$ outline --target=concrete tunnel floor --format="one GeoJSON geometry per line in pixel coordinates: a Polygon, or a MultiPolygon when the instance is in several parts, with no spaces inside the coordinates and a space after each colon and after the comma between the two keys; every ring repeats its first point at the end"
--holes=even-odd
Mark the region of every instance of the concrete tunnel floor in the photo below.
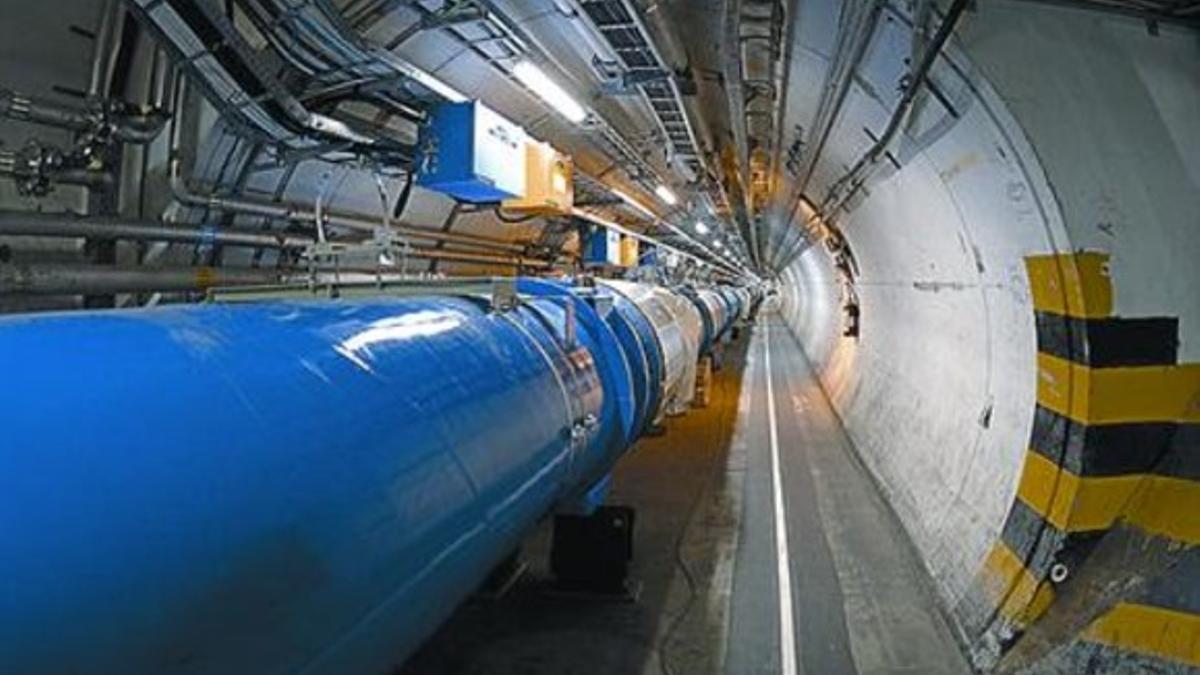
{"type": "Polygon", "coordinates": [[[815,675],[854,673],[864,675],[966,673],[970,671],[933,598],[932,589],[896,519],[853,454],[852,449],[799,344],[777,314],[771,312],[724,349],[724,365],[715,375],[710,406],[667,421],[667,434],[643,439],[619,464],[610,502],[637,508],[632,579],[642,587],[636,603],[552,593],[548,569],[549,519],[525,541],[521,555],[530,568],[504,596],[469,599],[396,675],[626,675],[759,674],[793,672],[815,675]],[[769,347],[787,538],[795,643],[795,670],[782,668],[780,636],[779,556],[776,547],[766,360],[769,347]]]}

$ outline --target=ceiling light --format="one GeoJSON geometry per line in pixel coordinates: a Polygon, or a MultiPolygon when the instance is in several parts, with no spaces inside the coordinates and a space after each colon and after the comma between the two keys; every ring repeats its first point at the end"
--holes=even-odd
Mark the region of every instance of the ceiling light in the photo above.
{"type": "Polygon", "coordinates": [[[431,73],[416,66],[387,51],[381,51],[382,58],[390,65],[408,77],[452,103],[460,103],[469,100],[466,96],[431,73]]]}
{"type": "Polygon", "coordinates": [[[530,61],[521,61],[512,70],[513,75],[536,95],[573,123],[578,124],[583,122],[587,116],[587,111],[564,89],[548,77],[542,69],[530,61]]]}
{"type": "Polygon", "coordinates": [[[724,247],[724,243],[720,240],[718,239],[713,242],[716,247],[716,248],[720,249],[724,247]]]}
{"type": "Polygon", "coordinates": [[[655,190],[655,194],[665,203],[668,205],[673,206],[678,203],[678,199],[674,192],[671,189],[664,185],[659,185],[655,190]]]}
{"type": "Polygon", "coordinates": [[[695,229],[698,234],[703,235],[709,233],[709,227],[702,221],[698,221],[695,225],[695,229]]]}
{"type": "Polygon", "coordinates": [[[656,214],[639,201],[628,194],[620,190],[610,187],[610,191],[617,196],[627,204],[640,212],[653,219],[657,218],[656,214]]]}

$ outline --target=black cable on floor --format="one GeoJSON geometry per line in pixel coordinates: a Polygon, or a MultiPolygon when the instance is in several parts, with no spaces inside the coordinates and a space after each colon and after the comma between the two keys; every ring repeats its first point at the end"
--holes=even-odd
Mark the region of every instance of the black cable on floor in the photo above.
{"type": "MultiPolygon", "coordinates": [[[[688,588],[688,596],[683,606],[670,621],[656,647],[661,675],[677,675],[669,662],[669,647],[674,635],[693,608],[698,592],[695,576],[683,552],[684,543],[694,521],[696,513],[705,496],[710,492],[723,465],[720,460],[722,455],[719,448],[712,452],[712,463],[708,475],[689,505],[683,527],[676,539],[674,548],[676,565],[682,572],[688,588]]],[[[721,418],[718,430],[718,438],[732,438],[727,432],[731,426],[731,418],[736,418],[736,406],[732,415],[727,411],[721,418]]],[[[726,393],[727,383],[721,382],[722,394],[726,393]]]]}

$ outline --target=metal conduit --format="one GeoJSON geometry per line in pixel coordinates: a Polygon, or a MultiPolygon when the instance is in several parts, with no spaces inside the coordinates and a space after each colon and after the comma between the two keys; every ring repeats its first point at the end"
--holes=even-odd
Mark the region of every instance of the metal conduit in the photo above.
{"type": "Polygon", "coordinates": [[[127,268],[100,265],[58,264],[37,265],[14,263],[0,265],[0,295],[67,295],[198,291],[213,287],[230,286],[249,286],[279,283],[282,278],[280,272],[268,270],[202,267],[192,268],[127,268]]]}
{"type": "MultiPolygon", "coordinates": [[[[307,277],[303,269],[285,271],[265,269],[220,267],[161,268],[71,264],[43,264],[9,263],[0,265],[0,295],[67,295],[201,291],[218,287],[270,285],[307,277]]],[[[508,257],[421,248],[409,250],[407,256],[415,259],[501,266],[537,270],[549,269],[551,262],[514,256],[508,257]]],[[[351,267],[336,269],[325,265],[317,270],[322,279],[332,280],[339,274],[376,274],[385,278],[395,277],[398,272],[393,268],[370,269],[351,267]]]]}
{"type": "MultiPolygon", "coordinates": [[[[849,35],[839,40],[827,79],[815,122],[815,141],[810,137],[809,150],[801,169],[798,180],[787,204],[785,224],[790,225],[798,209],[820,158],[843,107],[856,71],[865,54],[876,29],[884,3],[878,0],[874,0],[866,7],[852,5],[843,11],[849,12],[857,9],[859,13],[848,15],[849,35]]],[[[781,270],[786,265],[780,265],[781,252],[791,249],[794,243],[792,239],[797,236],[802,241],[808,236],[807,227],[802,225],[798,235],[789,227],[785,226],[779,236],[773,236],[767,262],[770,269],[781,270]]]]}
{"type": "MultiPolygon", "coordinates": [[[[31,236],[100,239],[135,241],[159,241],[188,244],[205,244],[238,247],[289,250],[301,250],[314,243],[312,239],[277,233],[259,233],[182,225],[166,225],[113,218],[82,217],[71,214],[48,214],[13,211],[0,211],[0,236],[31,236]]],[[[479,252],[479,245],[448,242],[452,246],[477,250],[441,249],[424,246],[409,247],[409,256],[417,259],[501,265],[534,269],[545,269],[553,265],[552,261],[515,254],[479,252]]]]}
{"type": "Polygon", "coordinates": [[[412,247],[409,252],[410,257],[428,260],[440,260],[452,262],[468,263],[491,264],[540,270],[550,269],[554,264],[550,261],[522,256],[510,256],[483,254],[461,251],[451,251],[429,247],[412,247]]]}
{"type": "Polygon", "coordinates": [[[131,241],[161,241],[165,242],[279,249],[302,249],[313,243],[312,239],[281,234],[270,234],[185,226],[173,226],[103,217],[82,217],[71,214],[53,214],[13,211],[0,211],[0,236],[31,236],[126,240],[131,241]]]}
{"type": "MultiPolygon", "coordinates": [[[[182,175],[179,158],[171,160],[171,186],[174,197],[183,204],[193,207],[315,224],[318,219],[316,211],[287,204],[272,204],[239,197],[224,197],[200,194],[190,189],[182,175]]],[[[490,250],[523,253],[526,245],[475,235],[434,231],[390,220],[389,227],[398,233],[411,238],[457,244],[490,250]]],[[[384,224],[382,218],[377,220],[355,215],[323,211],[321,217],[322,224],[363,232],[373,233],[384,224]]]]}
{"type": "Polygon", "coordinates": [[[0,116],[78,132],[82,132],[109,124],[112,128],[112,138],[121,142],[144,144],[154,140],[161,132],[167,120],[166,115],[160,111],[152,111],[148,113],[125,113],[109,116],[101,110],[88,110],[24,95],[9,89],[0,88],[0,116]]]}
{"type": "MultiPolygon", "coordinates": [[[[945,15],[911,78],[890,118],[887,126],[876,142],[858,160],[847,172],[832,185],[815,216],[836,212],[865,180],[864,172],[877,163],[894,139],[913,104],[917,94],[923,87],[933,64],[948,41],[968,4],[968,0],[954,0],[945,15]],[[850,190],[841,193],[848,185],[850,190]]],[[[794,244],[785,253],[776,269],[783,270],[804,250],[794,244]]]]}
{"type": "Polygon", "coordinates": [[[837,206],[845,202],[848,195],[838,195],[839,190],[852,183],[867,166],[876,164],[898,132],[918,93],[924,85],[930,69],[952,33],[968,3],[967,0],[954,0],[925,53],[920,63],[914,72],[884,131],[873,145],[855,164],[852,168],[833,185],[821,206],[822,212],[826,212],[834,199],[838,199],[837,206]]]}
{"type": "MultiPolygon", "coordinates": [[[[462,247],[496,254],[492,255],[460,252],[439,251],[431,247],[414,251],[411,255],[422,259],[503,265],[536,269],[545,269],[551,267],[551,262],[525,257],[526,245],[477,235],[431,230],[399,222],[382,215],[378,220],[364,216],[333,212],[322,209],[319,215],[315,206],[311,208],[281,203],[269,203],[241,197],[230,197],[199,193],[191,188],[183,172],[179,152],[179,125],[174,123],[171,130],[169,171],[172,196],[180,203],[187,206],[222,212],[285,220],[314,225],[331,226],[353,231],[373,234],[382,227],[408,238],[462,247]]],[[[174,94],[175,110],[179,111],[186,82],[180,81],[174,94]]]]}

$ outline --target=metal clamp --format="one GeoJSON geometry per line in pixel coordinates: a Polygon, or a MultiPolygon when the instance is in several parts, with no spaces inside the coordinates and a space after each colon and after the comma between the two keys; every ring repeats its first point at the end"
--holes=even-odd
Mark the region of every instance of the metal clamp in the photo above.
{"type": "Polygon", "coordinates": [[[575,422],[571,428],[570,434],[572,441],[579,441],[584,439],[591,435],[594,430],[599,426],[599,420],[595,414],[588,413],[581,419],[575,422]]]}

